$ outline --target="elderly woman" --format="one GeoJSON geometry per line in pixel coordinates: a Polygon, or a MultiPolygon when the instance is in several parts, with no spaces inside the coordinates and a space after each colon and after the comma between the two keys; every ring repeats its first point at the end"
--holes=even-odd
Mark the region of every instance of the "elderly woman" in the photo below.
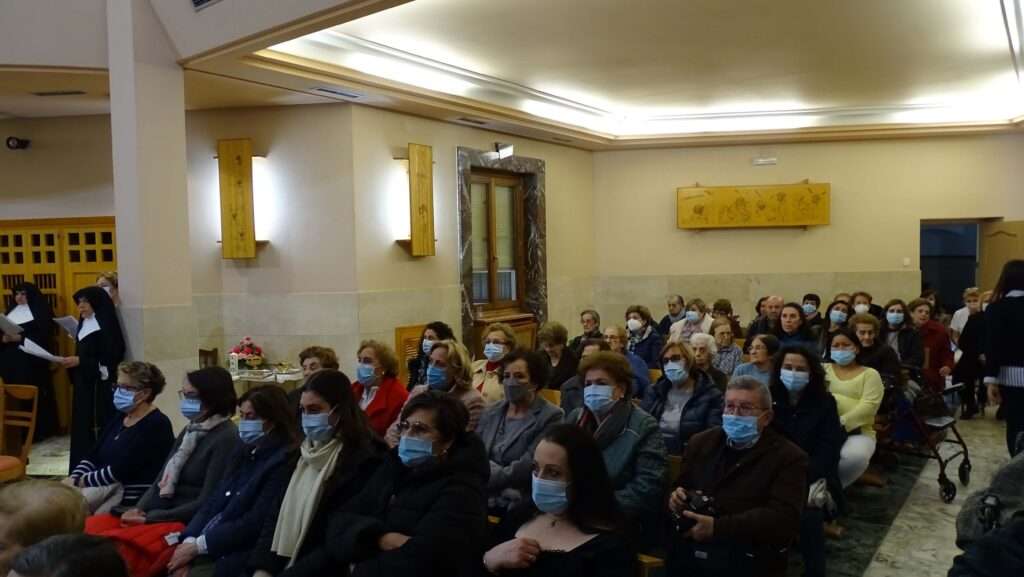
{"type": "Polygon", "coordinates": [[[738,365],[742,363],[743,351],[735,344],[733,323],[726,319],[717,319],[712,326],[712,334],[714,338],[717,351],[712,360],[713,366],[730,378],[738,365]]]}
{"type": "Polygon", "coordinates": [[[371,430],[384,437],[388,428],[396,419],[407,399],[409,393],[398,379],[398,361],[390,347],[376,340],[366,340],[360,344],[357,354],[357,381],[352,384],[353,393],[361,409],[366,413],[371,430]]]}
{"type": "MultiPolygon", "coordinates": [[[[469,431],[474,431],[484,408],[484,401],[480,393],[471,384],[469,353],[464,346],[454,341],[443,341],[435,344],[429,357],[430,363],[428,370],[427,384],[417,386],[410,392],[406,404],[416,396],[431,390],[445,393],[459,400],[467,409],[469,417],[467,426],[469,431]]],[[[396,447],[400,441],[400,418],[388,428],[385,439],[390,447],[396,447]]]]}
{"type": "Polygon", "coordinates": [[[486,409],[481,416],[476,432],[484,442],[490,461],[490,476],[487,487],[490,510],[502,512],[518,503],[529,487],[529,473],[532,467],[532,456],[535,446],[546,429],[562,420],[563,411],[536,394],[546,376],[547,362],[541,354],[517,349],[505,356],[504,375],[505,400],[486,409]]]}
{"type": "Polygon", "coordinates": [[[420,384],[426,384],[426,372],[429,365],[429,355],[435,343],[445,340],[455,340],[454,333],[449,325],[440,321],[434,321],[427,324],[422,332],[416,356],[408,361],[408,367],[409,381],[407,386],[409,390],[420,384]]]}
{"type": "Polygon", "coordinates": [[[712,306],[712,324],[707,332],[713,334],[713,326],[714,322],[725,320],[729,322],[732,332],[735,337],[742,337],[743,333],[743,329],[738,320],[738,316],[734,314],[733,306],[730,300],[722,298],[716,300],[712,306]]]}
{"type": "Polygon", "coordinates": [[[941,392],[945,387],[945,378],[951,374],[955,364],[951,343],[948,333],[942,324],[932,318],[933,305],[925,299],[916,299],[908,305],[914,325],[920,335],[924,350],[924,358],[925,362],[922,368],[923,383],[933,392],[941,392]]]}
{"type": "MultiPolygon", "coordinates": [[[[583,379],[578,373],[564,383],[560,391],[560,402],[563,412],[567,414],[583,406],[583,379]]],[[[603,339],[588,339],[583,342],[581,354],[581,360],[602,351],[610,351],[611,349],[607,341],[603,339]]],[[[646,371],[646,364],[643,369],[646,371]]]]}
{"type": "Polygon", "coordinates": [[[620,355],[608,352],[600,352],[589,357],[581,364],[580,373],[584,378],[584,407],[567,415],[565,422],[575,424],[594,436],[603,454],[619,505],[630,519],[642,529],[653,527],[657,520],[663,492],[667,463],[665,445],[657,421],[630,401],[632,371],[627,361],[620,355]]]}
{"type": "Polygon", "coordinates": [[[664,347],[661,355],[662,363],[662,377],[648,389],[641,407],[657,421],[667,450],[673,455],[681,455],[690,437],[709,428],[722,425],[722,392],[708,374],[696,366],[695,354],[685,344],[670,342],[664,347]]]}
{"type": "Polygon", "coordinates": [[[578,359],[576,353],[567,347],[568,335],[567,329],[559,322],[547,322],[538,330],[537,339],[547,358],[550,369],[544,382],[537,383],[543,388],[558,390],[565,381],[571,378],[576,374],[578,359]]]}
{"type": "Polygon", "coordinates": [[[105,513],[118,506],[133,506],[159,474],[163,460],[170,449],[174,439],[170,421],[153,403],[165,386],[164,375],[155,365],[141,362],[124,362],[117,367],[117,383],[113,403],[122,416],[111,420],[104,429],[98,443],[84,459],[75,465],[65,483],[81,489],[92,513],[105,513]]]}
{"type": "Polygon", "coordinates": [[[517,346],[515,334],[510,325],[499,322],[488,325],[483,332],[483,353],[486,358],[474,361],[472,365],[472,387],[481,394],[486,405],[490,405],[503,400],[503,389],[501,381],[501,373],[504,356],[517,346]]]}
{"type": "Polygon", "coordinates": [[[54,481],[30,479],[0,486],[0,575],[7,575],[11,561],[21,551],[53,535],[76,533],[82,533],[88,511],[81,495],[78,491],[54,481]]]}
{"type": "Polygon", "coordinates": [[[899,358],[895,351],[879,339],[880,324],[877,318],[869,313],[859,313],[851,317],[848,323],[850,328],[857,337],[862,349],[858,359],[860,364],[874,369],[878,371],[884,383],[897,387],[902,381],[902,370],[899,358]]]}
{"type": "Polygon", "coordinates": [[[842,447],[838,469],[839,480],[844,488],[856,481],[867,469],[876,447],[874,420],[884,395],[884,387],[879,373],[874,369],[861,365],[857,359],[862,347],[856,335],[845,327],[832,333],[827,345],[832,362],[825,367],[829,391],[836,400],[840,421],[847,433],[848,437],[842,447]]]}
{"type": "Polygon", "coordinates": [[[601,322],[599,313],[595,310],[591,309],[586,309],[581,312],[580,317],[580,324],[583,332],[572,339],[569,344],[569,348],[578,356],[582,353],[582,342],[587,339],[602,338],[601,322]]]}
{"type": "Polygon", "coordinates": [[[627,308],[625,316],[628,335],[627,350],[644,360],[649,369],[657,368],[659,364],[658,354],[665,341],[655,328],[649,309],[642,305],[633,305],[627,308]]]}
{"type": "Polygon", "coordinates": [[[232,455],[240,443],[237,427],[230,419],[234,413],[237,399],[230,373],[222,367],[209,367],[187,373],[179,393],[181,413],[189,422],[176,439],[160,475],[141,498],[136,508],[126,511],[121,517],[121,524],[129,525],[178,521],[187,524],[205,499],[209,497],[222,478],[232,455]]]}
{"type": "Polygon", "coordinates": [[[687,305],[683,318],[675,322],[670,326],[669,335],[669,340],[674,340],[678,342],[689,342],[690,337],[695,334],[707,332],[705,325],[708,331],[713,320],[710,315],[707,315],[706,306],[701,299],[693,299],[687,305]]]}
{"type": "Polygon", "coordinates": [[[627,349],[628,335],[626,330],[617,324],[605,328],[604,339],[608,344],[611,351],[623,355],[629,363],[633,374],[633,385],[631,395],[641,399],[650,383],[650,374],[648,366],[645,360],[627,349]]]}
{"type": "Polygon", "coordinates": [[[751,340],[748,346],[751,360],[738,366],[733,373],[733,377],[746,376],[752,377],[767,385],[770,381],[773,364],[773,357],[780,347],[778,339],[769,334],[759,334],[751,340]]]}
{"type": "Polygon", "coordinates": [[[704,333],[698,333],[691,336],[690,341],[690,347],[693,352],[694,359],[693,366],[707,374],[711,379],[714,384],[720,391],[724,391],[728,381],[728,376],[717,368],[715,367],[713,362],[717,354],[717,347],[715,339],[712,335],[704,333]]]}
{"type": "Polygon", "coordinates": [[[397,449],[387,454],[385,461],[366,485],[329,523],[328,541],[334,567],[348,567],[352,576],[377,577],[431,575],[467,575],[479,562],[479,554],[487,531],[485,487],[489,472],[486,451],[478,436],[468,430],[468,415],[464,405],[450,395],[432,391],[411,397],[400,415],[401,438],[397,449]]]}

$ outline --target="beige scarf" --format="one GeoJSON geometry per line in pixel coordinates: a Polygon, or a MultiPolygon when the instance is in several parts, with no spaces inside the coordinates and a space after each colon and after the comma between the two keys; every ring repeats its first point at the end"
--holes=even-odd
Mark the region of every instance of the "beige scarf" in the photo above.
{"type": "Polygon", "coordinates": [[[301,457],[296,466],[285,494],[279,512],[271,549],[279,555],[290,558],[289,567],[294,563],[319,504],[325,482],[334,470],[342,448],[342,443],[340,439],[335,438],[325,444],[315,444],[307,439],[301,444],[301,457]]]}
{"type": "Polygon", "coordinates": [[[221,415],[213,415],[201,422],[188,424],[182,441],[174,455],[170,458],[165,466],[162,477],[158,484],[161,497],[169,499],[174,497],[177,483],[181,471],[190,458],[201,438],[223,422],[228,418],[221,415]]]}

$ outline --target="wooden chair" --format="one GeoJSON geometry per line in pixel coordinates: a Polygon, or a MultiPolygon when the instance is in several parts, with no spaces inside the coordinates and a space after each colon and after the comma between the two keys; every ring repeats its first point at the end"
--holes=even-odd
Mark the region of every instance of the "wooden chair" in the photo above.
{"type": "Polygon", "coordinates": [[[637,554],[638,559],[637,568],[638,577],[649,577],[652,575],[654,570],[663,568],[665,564],[663,559],[643,554],[637,554]]]}
{"type": "MultiPolygon", "coordinates": [[[[16,481],[25,477],[26,469],[36,425],[38,406],[38,391],[35,386],[23,385],[3,385],[2,390],[4,397],[3,421],[1,426],[5,429],[12,427],[23,429],[20,450],[17,455],[0,455],[0,482],[16,481]],[[17,405],[30,404],[30,410],[23,410],[17,405]]],[[[11,437],[4,435],[7,444],[11,445],[11,437]]]]}
{"type": "Polygon", "coordinates": [[[656,382],[660,379],[662,375],[662,371],[659,369],[649,369],[648,374],[649,372],[649,379],[652,384],[656,382]]]}
{"type": "Polygon", "coordinates": [[[219,349],[215,348],[213,349],[199,349],[198,353],[199,361],[199,367],[204,368],[218,366],[219,364],[219,349]]]}
{"type": "Polygon", "coordinates": [[[544,398],[546,400],[550,403],[558,407],[560,407],[561,394],[560,390],[548,389],[541,389],[538,393],[540,397],[544,398]]]}

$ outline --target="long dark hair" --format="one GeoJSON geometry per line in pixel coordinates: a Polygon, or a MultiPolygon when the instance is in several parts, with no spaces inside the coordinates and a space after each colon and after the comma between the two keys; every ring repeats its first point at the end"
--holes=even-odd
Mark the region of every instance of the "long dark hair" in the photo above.
{"type": "Polygon", "coordinates": [[[568,489],[569,505],[566,515],[582,532],[587,533],[617,531],[623,529],[623,516],[615,498],[613,485],[608,475],[602,452],[592,436],[579,427],[571,424],[562,424],[550,428],[541,439],[556,444],[565,450],[572,481],[568,489]]]}
{"type": "Polygon", "coordinates": [[[770,388],[772,399],[784,404],[789,404],[789,391],[781,381],[781,370],[786,355],[791,354],[799,355],[806,360],[810,374],[810,379],[802,394],[801,398],[822,398],[827,395],[825,371],[821,362],[817,356],[804,346],[789,345],[780,349],[774,358],[772,371],[770,379],[770,388]]]}
{"type": "Polygon", "coordinates": [[[281,442],[288,445],[296,445],[298,441],[298,434],[294,411],[285,392],[280,387],[269,385],[251,389],[242,395],[238,402],[239,406],[248,401],[252,406],[255,413],[262,419],[273,426],[267,435],[277,438],[281,442]]]}
{"type": "Polygon", "coordinates": [[[334,436],[341,439],[344,447],[349,448],[364,447],[370,444],[372,436],[365,414],[360,408],[353,395],[351,381],[343,372],[331,369],[323,369],[311,374],[303,386],[302,391],[315,393],[327,403],[338,417],[338,421],[334,428],[334,436]]]}
{"type": "MultiPolygon", "coordinates": [[[[802,305],[795,302],[789,302],[784,305],[781,310],[788,308],[794,309],[798,314],[800,321],[800,325],[796,334],[802,340],[810,341],[814,339],[807,321],[806,314],[803,310],[802,305]]],[[[786,334],[782,328],[781,317],[780,313],[780,319],[776,324],[774,333],[777,338],[782,339],[786,334]]]]}
{"type": "Polygon", "coordinates": [[[429,356],[429,353],[423,353],[423,346],[424,336],[427,330],[432,330],[437,336],[436,342],[447,340],[455,340],[454,333],[450,326],[441,321],[434,321],[427,324],[421,334],[417,351],[417,358],[423,359],[429,356]]]}
{"type": "Polygon", "coordinates": [[[1017,259],[1006,262],[1003,267],[992,296],[992,302],[1000,300],[1005,297],[1008,292],[1015,290],[1024,290],[1024,260],[1017,259]]]}

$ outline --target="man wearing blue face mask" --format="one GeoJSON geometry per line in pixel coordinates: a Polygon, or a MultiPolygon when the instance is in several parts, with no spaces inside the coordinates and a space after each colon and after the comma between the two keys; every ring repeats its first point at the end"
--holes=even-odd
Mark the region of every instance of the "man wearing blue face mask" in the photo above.
{"type": "Polygon", "coordinates": [[[773,417],[771,393],[766,385],[750,377],[738,377],[729,383],[725,395],[723,425],[694,436],[686,447],[677,486],[670,499],[669,508],[676,521],[677,534],[672,537],[666,574],[673,575],[782,576],[786,574],[788,549],[798,534],[801,514],[806,498],[807,454],[770,426],[773,417]],[[712,503],[703,502],[703,496],[711,496],[712,503]]]}

